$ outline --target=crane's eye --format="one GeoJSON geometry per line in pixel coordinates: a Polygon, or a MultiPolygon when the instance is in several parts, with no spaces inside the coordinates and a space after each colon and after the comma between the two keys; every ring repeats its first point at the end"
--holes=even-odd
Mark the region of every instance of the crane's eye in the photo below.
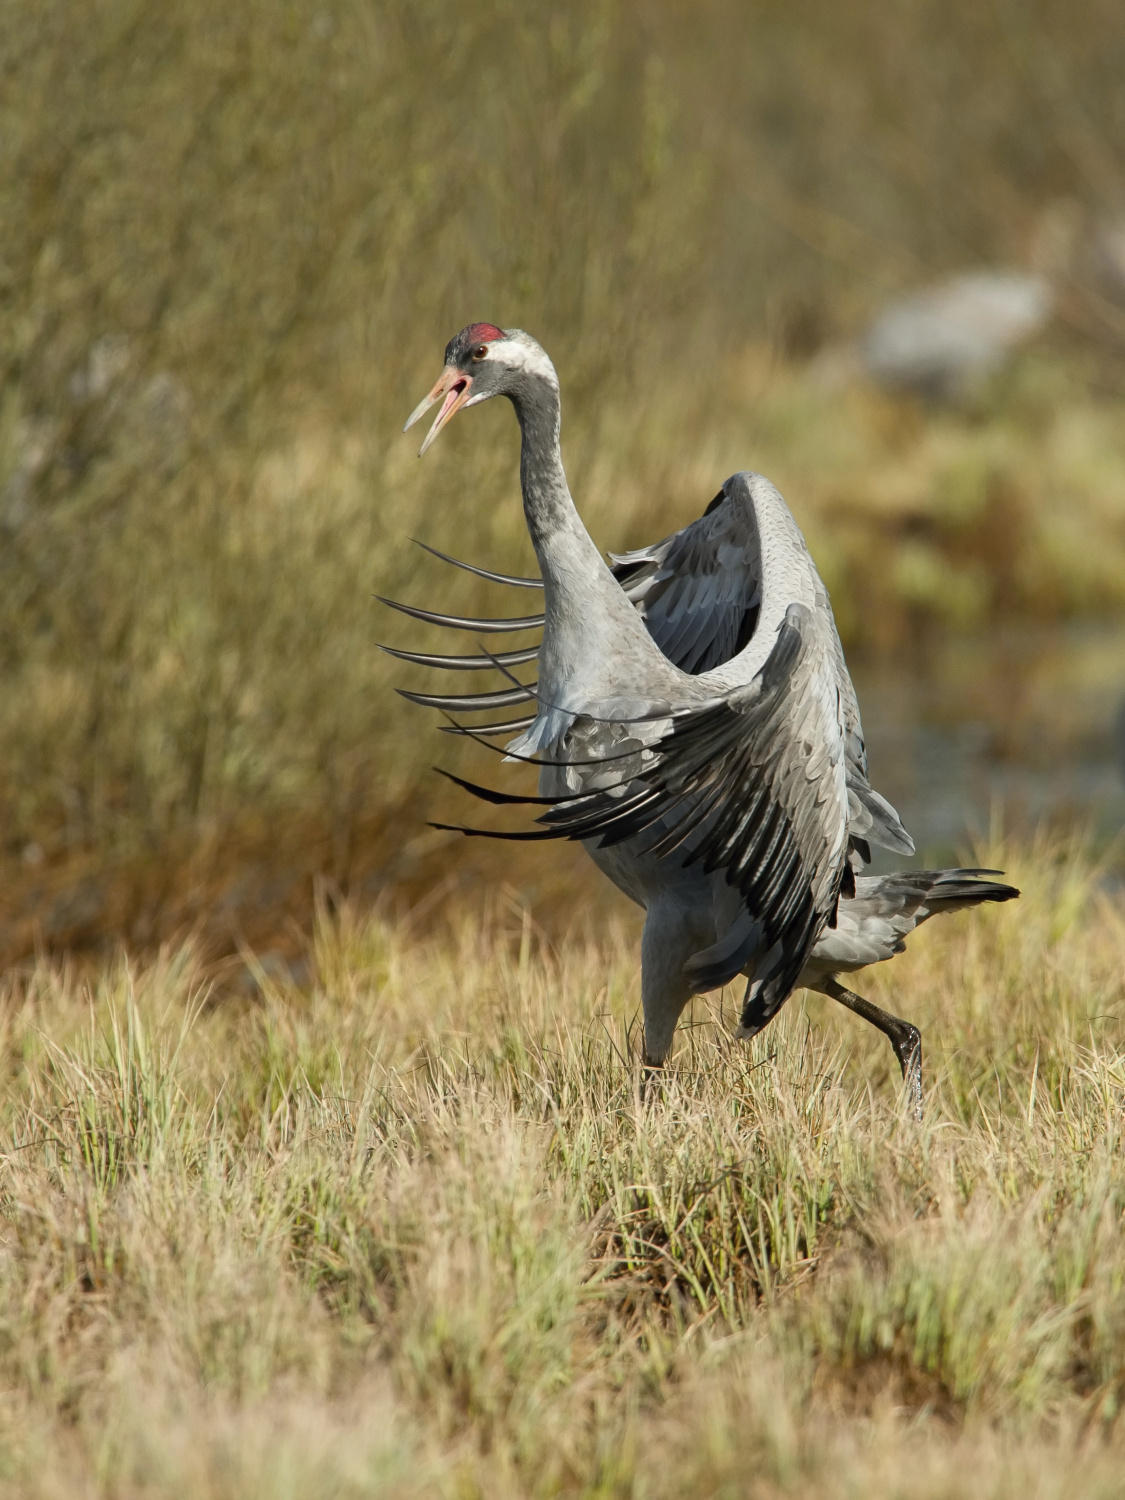
{"type": "Polygon", "coordinates": [[[485,343],[475,347],[472,351],[472,358],[477,361],[484,359],[487,355],[488,351],[488,347],[485,343]]]}

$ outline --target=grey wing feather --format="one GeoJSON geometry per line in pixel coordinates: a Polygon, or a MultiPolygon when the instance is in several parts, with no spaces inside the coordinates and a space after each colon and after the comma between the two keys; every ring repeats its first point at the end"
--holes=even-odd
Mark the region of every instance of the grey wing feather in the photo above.
{"type": "Polygon", "coordinates": [[[480,633],[504,633],[541,628],[546,620],[543,614],[521,617],[499,618],[484,618],[448,615],[397,602],[381,596],[376,596],[381,603],[399,612],[427,623],[480,633]]]}
{"type": "Polygon", "coordinates": [[[696,676],[732,658],[746,645],[754,631],[761,600],[761,566],[757,527],[752,509],[740,495],[720,492],[701,518],[658,543],[626,554],[610,554],[614,574],[640,613],[655,643],[682,670],[696,676]]]}
{"type": "MultiPolygon", "coordinates": [[[[903,855],[912,855],[915,851],[914,843],[902,824],[896,811],[891,804],[870,786],[865,773],[859,769],[856,759],[847,754],[849,810],[849,835],[852,848],[860,866],[870,862],[870,843],[903,855]]],[[[856,859],[852,858],[853,870],[856,866],[856,859]]]]}
{"type": "Polygon", "coordinates": [[[535,699],[535,683],[528,686],[488,693],[465,695],[447,695],[418,693],[399,688],[395,691],[407,700],[422,706],[435,708],[450,712],[489,711],[512,706],[535,699]]]}
{"type": "Polygon", "coordinates": [[[856,878],[856,908],[860,911],[902,921],[910,920],[912,930],[933,915],[962,909],[985,902],[1003,902],[1019,896],[1019,891],[1014,887],[986,878],[1003,874],[998,870],[975,868],[959,868],[939,871],[924,870],[896,872],[882,876],[856,878]]]}
{"type": "Polygon", "coordinates": [[[469,572],[486,580],[517,587],[543,589],[543,579],[519,576],[496,572],[457,559],[416,538],[414,543],[433,556],[459,569],[469,572]]]}
{"type": "Polygon", "coordinates": [[[382,645],[378,648],[390,656],[415,664],[445,670],[493,670],[522,664],[537,659],[539,647],[533,646],[518,651],[470,656],[423,653],[382,645]]]}
{"type": "Polygon", "coordinates": [[[857,698],[846,664],[828,594],[818,574],[817,604],[830,626],[833,659],[839,693],[844,732],[849,798],[849,830],[853,869],[870,862],[870,843],[903,855],[913,855],[915,846],[892,805],[871,787],[868,777],[868,760],[857,698]]]}
{"type": "MultiPolygon", "coordinates": [[[[698,520],[654,545],[623,554],[610,554],[614,573],[639,612],[656,644],[680,669],[697,676],[735,657],[750,640],[758,621],[762,595],[762,555],[757,521],[748,491],[736,486],[720,491],[698,520]]],[[[859,868],[870,860],[870,843],[901,854],[914,854],[914,846],[892,805],[870,786],[865,746],[856,695],[847,668],[826,589],[817,577],[817,607],[830,625],[831,647],[844,726],[853,866],[859,868]]]]}
{"type": "Polygon", "coordinates": [[[939,871],[922,870],[890,873],[881,877],[857,877],[855,898],[840,900],[836,928],[824,930],[812,950],[800,982],[811,988],[820,988],[825,978],[887,960],[904,950],[906,938],[929,917],[989,902],[1004,902],[1020,896],[1017,888],[986,878],[1003,872],[971,868],[939,871]]]}

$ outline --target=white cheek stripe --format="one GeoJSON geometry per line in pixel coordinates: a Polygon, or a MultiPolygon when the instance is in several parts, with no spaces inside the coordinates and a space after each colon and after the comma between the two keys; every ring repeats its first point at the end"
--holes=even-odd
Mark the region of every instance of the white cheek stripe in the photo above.
{"type": "Polygon", "coordinates": [[[489,344],[489,358],[514,370],[523,370],[547,380],[557,388],[558,382],[554,366],[544,350],[526,335],[521,335],[517,331],[504,340],[498,340],[489,344]]]}

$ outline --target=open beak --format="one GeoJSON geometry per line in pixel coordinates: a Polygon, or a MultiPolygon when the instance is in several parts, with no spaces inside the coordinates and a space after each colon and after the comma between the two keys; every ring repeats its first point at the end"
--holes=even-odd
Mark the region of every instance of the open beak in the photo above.
{"type": "Polygon", "coordinates": [[[472,377],[465,374],[454,366],[447,366],[427,397],[415,408],[404,426],[404,432],[417,422],[438,400],[444,398],[440,409],[419,451],[419,457],[425,453],[440,431],[468,399],[472,385],[472,377]]]}

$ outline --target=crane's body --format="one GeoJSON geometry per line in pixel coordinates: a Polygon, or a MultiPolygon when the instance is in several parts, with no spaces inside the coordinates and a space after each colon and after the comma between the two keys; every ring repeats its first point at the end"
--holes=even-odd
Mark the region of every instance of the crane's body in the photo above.
{"type": "MultiPolygon", "coordinates": [[[[646,1060],[662,1063],[688,998],[745,974],[748,981],[739,1032],[752,1037],[770,1020],[798,982],[825,990],[860,952],[880,951],[931,912],[894,890],[855,874],[870,858],[871,843],[908,854],[914,848],[892,807],[870,787],[859,710],[825,589],[792,513],[770,481],[747,471],[731,477],[700,519],[664,541],[605,562],[574,507],[560,457],[558,379],[543,349],[525,333],[477,324],[449,343],[444,374],[410,422],[440,397],[446,398],[422,451],[456,410],[499,393],[511,398],[521,429],[521,483],[525,515],[542,580],[519,579],[472,569],[499,581],[543,588],[543,615],[518,619],[518,629],[542,623],[537,684],[462,698],[408,693],[416,702],[469,710],[534,703],[534,715],[484,732],[517,731],[508,755],[540,764],[539,798],[523,799],[461,782],[490,801],[545,805],[537,831],[505,836],[579,839],[606,876],[647,911],[642,942],[642,992],[646,1060]],[[898,903],[901,933],[881,909],[898,903]]],[[[454,660],[396,650],[395,654],[430,665],[499,665],[505,673],[528,652],[454,660]]],[[[886,1025],[920,1108],[920,1047],[905,1055],[886,1025]]],[[[972,895],[962,882],[961,905],[1016,894],[978,879],[972,895]]],[[[472,621],[396,605],[432,623],[472,626],[472,621]]],[[[878,1016],[900,1028],[907,1025],[850,996],[878,1016]]],[[[504,621],[481,621],[484,631],[504,629],[504,621]]]]}

